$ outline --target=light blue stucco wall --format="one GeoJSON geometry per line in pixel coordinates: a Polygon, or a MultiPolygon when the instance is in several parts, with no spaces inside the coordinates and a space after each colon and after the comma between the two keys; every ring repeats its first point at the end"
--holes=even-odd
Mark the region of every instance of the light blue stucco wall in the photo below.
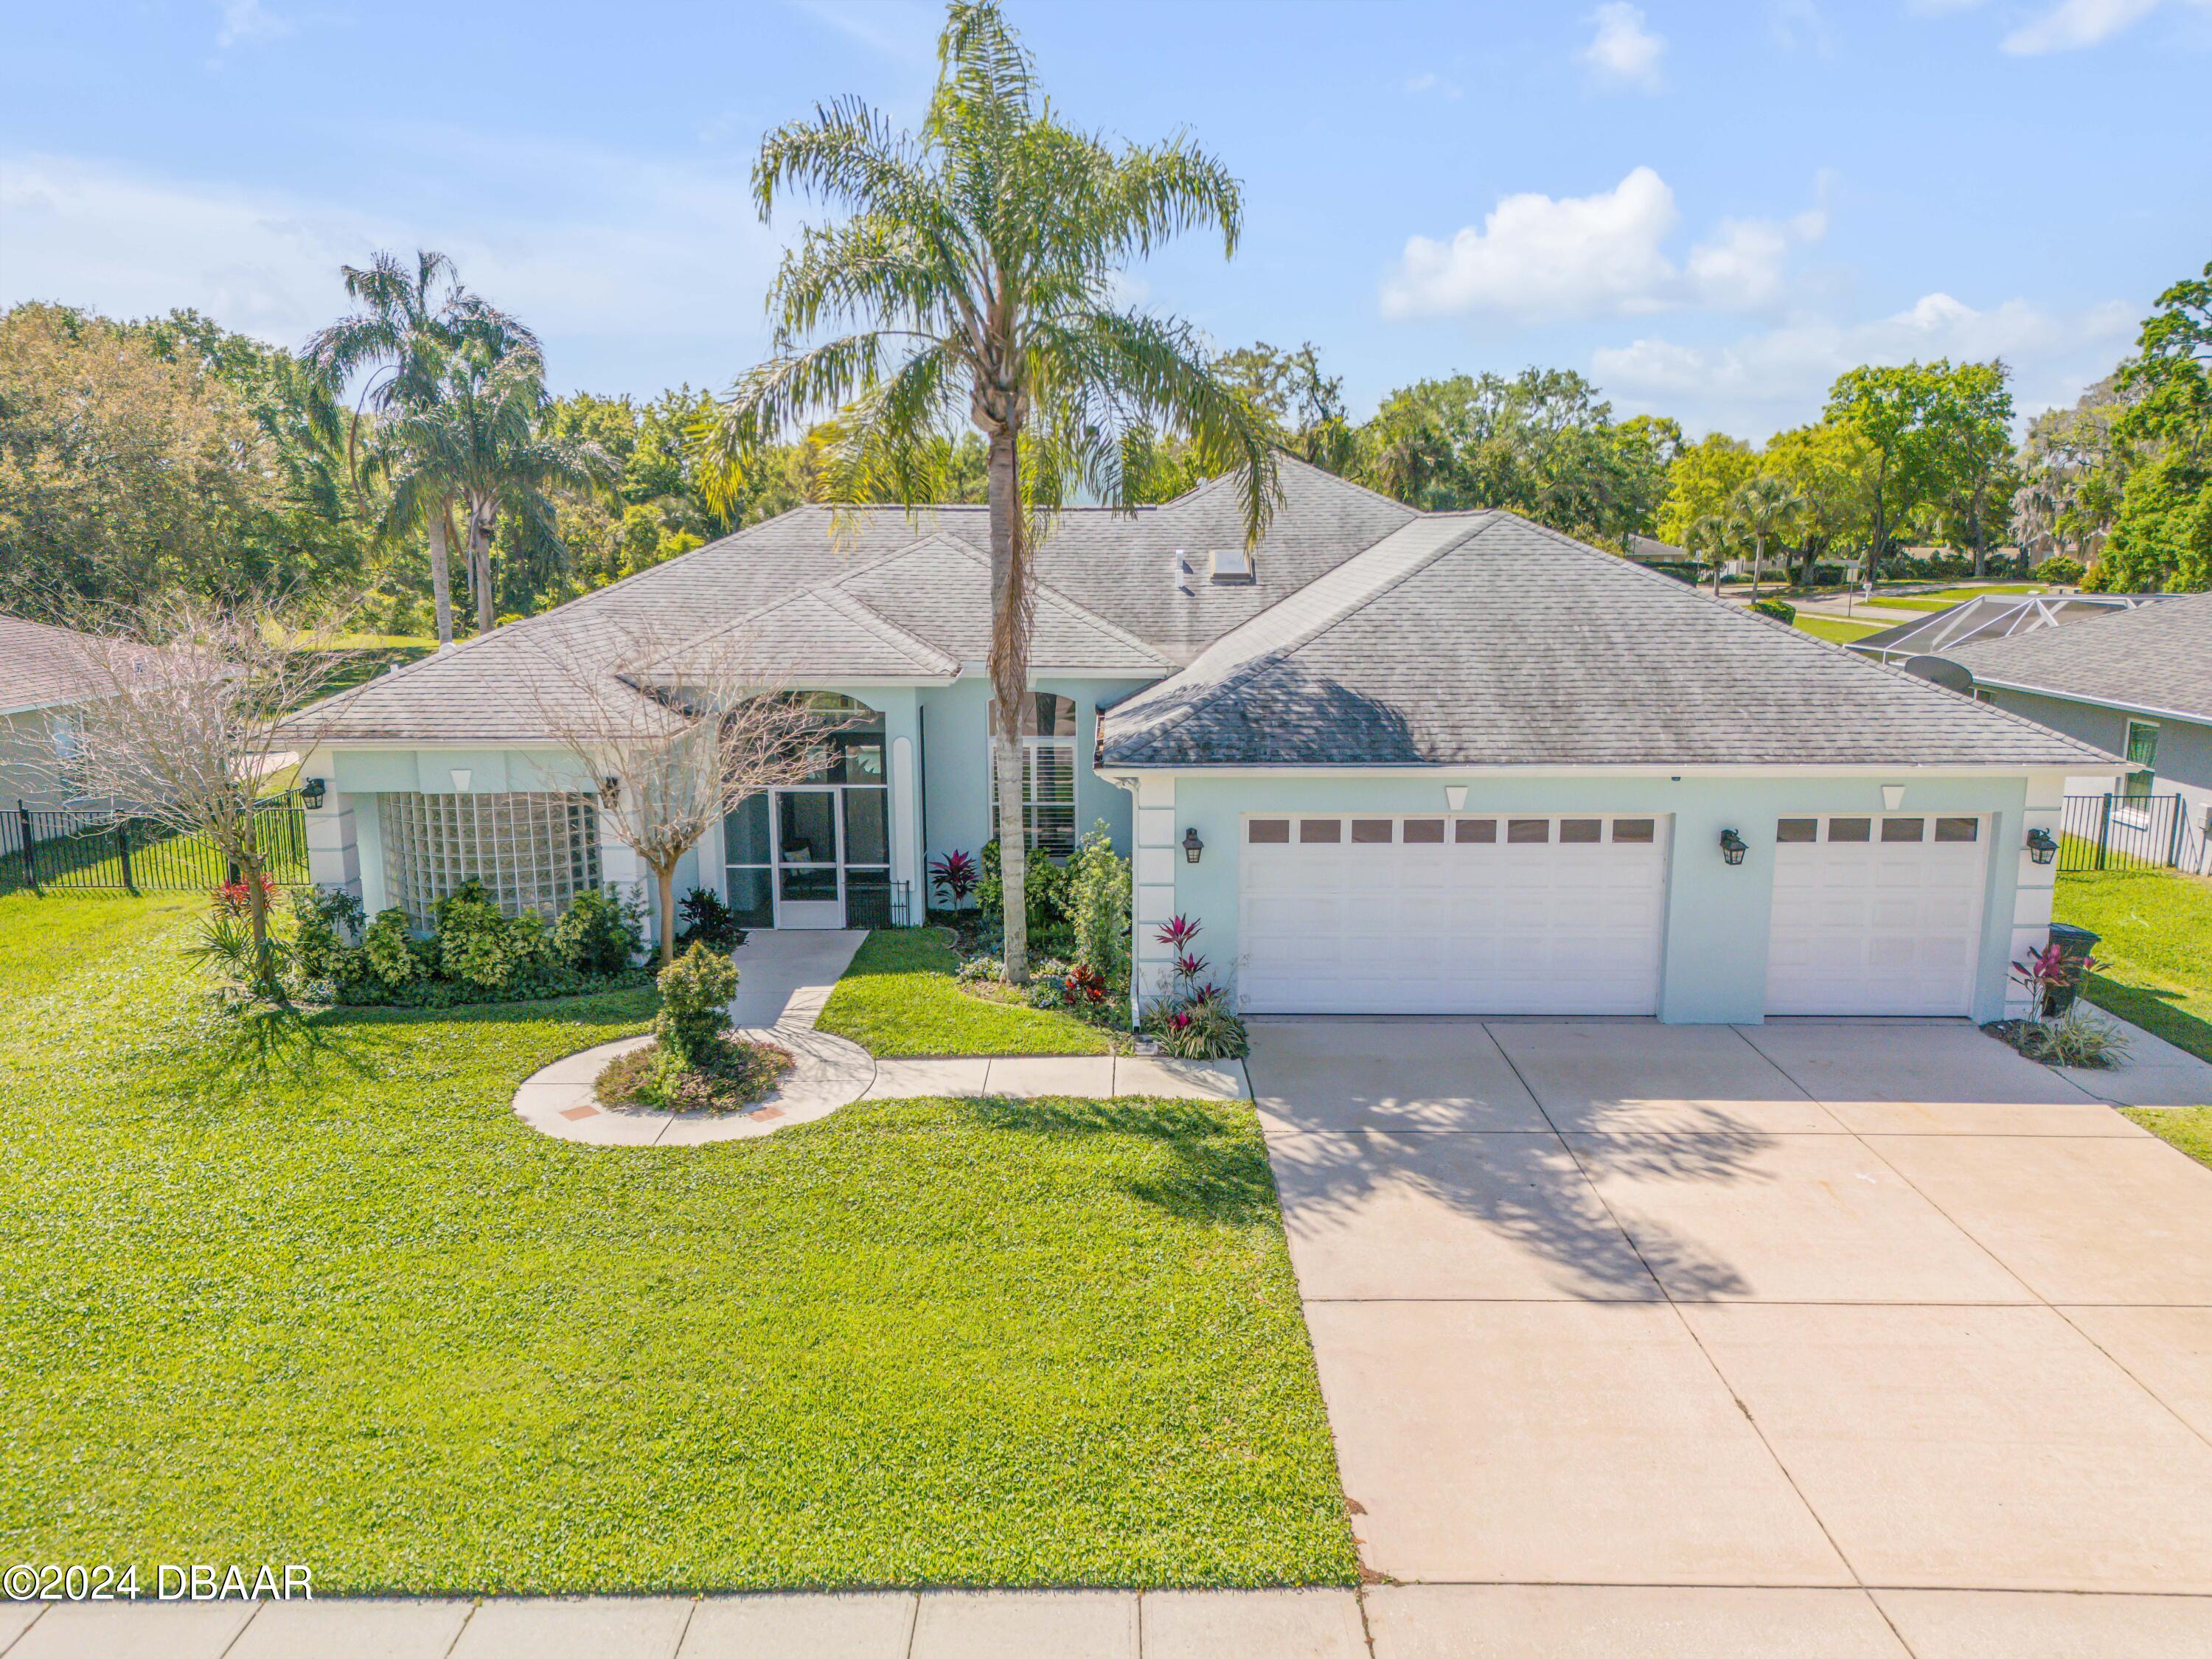
{"type": "MultiPolygon", "coordinates": [[[[919,694],[924,725],[927,860],[932,860],[957,848],[980,856],[981,848],[994,832],[989,815],[989,684],[981,675],[969,675],[947,686],[924,688],[919,694]]],[[[1033,681],[1036,690],[1069,697],[1077,708],[1076,829],[1079,836],[1101,819],[1106,822],[1118,849],[1128,852],[1132,821],[1130,799],[1127,793],[1098,777],[1091,766],[1096,748],[1098,704],[1116,702],[1150,683],[1145,680],[1044,677],[1033,681]]]]}
{"type": "Polygon", "coordinates": [[[1204,926],[1203,948],[1217,965],[1237,962],[1242,815],[1255,812],[1444,813],[1444,786],[1466,784],[1465,813],[1646,815],[1673,819],[1659,1018],[1670,1023],[1757,1023],[1764,1018],[1776,819],[1787,816],[1884,811],[1883,784],[1904,785],[1902,812],[1987,816],[1988,847],[1975,1018],[1997,1019],[2003,1009],[2027,787],[2026,776],[1935,777],[1907,771],[1885,778],[1794,775],[1649,777],[1591,773],[1530,776],[1177,775],[1173,835],[1195,827],[1206,849],[1195,866],[1175,857],[1176,907],[1204,926]],[[1744,865],[1727,866],[1717,846],[1722,830],[1733,827],[1750,846],[1744,865]]]}

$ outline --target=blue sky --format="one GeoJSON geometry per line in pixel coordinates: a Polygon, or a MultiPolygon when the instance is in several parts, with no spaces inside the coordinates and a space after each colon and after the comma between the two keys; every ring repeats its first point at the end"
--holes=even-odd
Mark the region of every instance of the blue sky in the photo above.
{"type": "MultiPolygon", "coordinates": [[[[1761,0],[1564,5],[1011,0],[1010,9],[1066,117],[1140,139],[1187,126],[1245,181],[1246,240],[1234,262],[1194,240],[1138,270],[1132,294],[1194,320],[1222,343],[1316,342],[1361,415],[1391,387],[1425,375],[1546,363],[1589,373],[1623,411],[1652,410],[1753,436],[1812,417],[1833,374],[1857,361],[2003,354],[2027,410],[2070,398],[2122,355],[2156,291],[2212,258],[2212,144],[2204,137],[2212,0],[1761,0]]],[[[710,5],[301,0],[151,0],[67,7],[4,0],[0,25],[0,301],[61,298],[130,316],[193,304],[228,325],[291,345],[343,307],[337,267],[380,247],[446,249],[470,282],[538,328],[558,386],[649,395],[674,382],[722,386],[764,350],[761,299],[800,209],[761,226],[748,201],[747,169],[763,130],[836,94],[855,93],[910,123],[927,94],[939,11],[906,0],[763,0],[710,5]]]]}

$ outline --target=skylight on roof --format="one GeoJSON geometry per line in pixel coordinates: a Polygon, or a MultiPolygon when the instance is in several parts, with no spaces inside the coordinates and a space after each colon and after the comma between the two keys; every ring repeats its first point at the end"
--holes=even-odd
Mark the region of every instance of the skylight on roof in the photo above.
{"type": "Polygon", "coordinates": [[[1217,583],[1250,583],[1255,579],[1249,552],[1242,547],[1231,549],[1216,549],[1211,553],[1211,580],[1217,583]]]}

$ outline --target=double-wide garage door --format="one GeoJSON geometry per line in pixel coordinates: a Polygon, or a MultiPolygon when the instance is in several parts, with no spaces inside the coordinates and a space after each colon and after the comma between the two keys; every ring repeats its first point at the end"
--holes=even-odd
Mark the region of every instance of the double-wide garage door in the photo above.
{"type": "Polygon", "coordinates": [[[1254,1012],[1529,1013],[1650,1014],[1656,1012],[1663,934],[1668,821],[1662,817],[1362,816],[1250,816],[1242,825],[1239,989],[1244,1008],[1254,1012]]]}
{"type": "Polygon", "coordinates": [[[1767,1012],[1771,1014],[1965,1015],[1971,1012],[1980,944],[1985,860],[1982,820],[1977,817],[1894,814],[1783,818],[1776,825],[1774,889],[1768,957],[1767,1012]]]}

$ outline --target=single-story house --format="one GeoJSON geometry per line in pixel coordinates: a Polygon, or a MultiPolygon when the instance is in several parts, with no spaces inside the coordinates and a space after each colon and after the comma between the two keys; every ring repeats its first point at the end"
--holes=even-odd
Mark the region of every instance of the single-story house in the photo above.
{"type": "MultiPolygon", "coordinates": [[[[85,709],[102,695],[102,678],[87,637],[71,629],[0,614],[0,809],[44,811],[101,805],[81,796],[68,775],[70,761],[76,753],[85,709]]],[[[143,647],[104,647],[129,653],[143,647]]]]}
{"type": "MultiPolygon", "coordinates": [[[[2014,1005],[2007,967],[2049,924],[2053,870],[2030,854],[2029,833],[2054,827],[2064,775],[2120,764],[2095,746],[1860,658],[1504,512],[1426,514],[1287,459],[1273,527],[1248,554],[1234,489],[1222,480],[1133,515],[1069,510],[1041,549],[1024,812],[1034,848],[1056,856],[1097,820],[1133,855],[1139,991],[1158,991],[1169,969],[1156,929],[1177,913],[1203,927],[1199,945],[1246,1011],[1640,1014],[1672,1021],[1757,1021],[1771,1014],[1999,1015],[2014,1005]]],[[[423,910],[461,877],[481,876],[507,904],[557,905],[582,885],[636,880],[635,862],[597,828],[591,780],[569,777],[522,690],[538,640],[591,641],[641,617],[708,633],[742,627],[792,665],[787,684],[842,696],[853,722],[833,773],[733,812],[678,878],[718,889],[754,927],[875,926],[921,915],[927,861],[989,837],[987,519],[980,507],[850,509],[834,538],[832,512],[808,506],[377,679],[348,696],[307,768],[330,785],[309,830],[318,879],[356,882],[368,907],[423,910]]]]}
{"type": "Polygon", "coordinates": [[[2135,768],[2121,787],[2129,795],[2180,794],[2188,802],[2187,817],[2203,835],[2212,805],[2212,594],[2158,596],[2061,627],[1964,641],[1939,652],[1972,674],[1977,696],[1991,704],[2124,757],[2135,768]]]}

